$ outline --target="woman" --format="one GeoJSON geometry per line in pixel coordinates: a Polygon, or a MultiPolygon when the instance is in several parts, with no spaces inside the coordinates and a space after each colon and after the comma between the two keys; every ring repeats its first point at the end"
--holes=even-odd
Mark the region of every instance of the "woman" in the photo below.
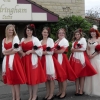
{"type": "Polygon", "coordinates": [[[26,26],[24,32],[24,38],[22,38],[21,42],[22,50],[24,50],[20,53],[22,53],[22,61],[24,65],[26,74],[27,81],[26,82],[28,86],[29,90],[29,96],[30,94],[29,100],[38,100],[37,92],[38,88],[38,84],[41,83],[45,82],[46,81],[46,77],[42,68],[42,67],[39,56],[42,56],[42,51],[41,44],[38,39],[38,38],[35,37],[35,28],[34,24],[30,24],[26,26]]]}
{"type": "Polygon", "coordinates": [[[97,72],[97,74],[93,76],[89,77],[86,77],[85,79],[85,83],[84,90],[85,94],[91,95],[100,96],[100,87],[99,89],[100,81],[100,52],[95,52],[95,48],[99,43],[100,45],[100,33],[98,31],[96,26],[94,24],[93,28],[90,29],[90,39],[89,37],[88,42],[87,53],[90,59],[90,61],[93,67],[97,72]]]}
{"type": "MultiPolygon", "coordinates": [[[[69,63],[66,53],[67,53],[69,44],[66,38],[65,39],[66,35],[66,32],[64,28],[60,28],[57,33],[58,39],[55,43],[55,46],[54,57],[56,57],[56,59],[57,59],[59,63],[65,71],[67,76],[67,79],[71,81],[75,81],[76,77],[76,76],[72,68],[69,63]]],[[[66,80],[62,82],[58,82],[59,86],[59,91],[57,95],[55,96],[58,98],[62,99],[66,97],[66,87],[67,83],[66,85],[66,80]]],[[[62,74],[64,73],[62,72],[61,72],[62,74]]]]}
{"type": "Polygon", "coordinates": [[[41,42],[43,49],[43,55],[41,59],[42,65],[44,69],[45,73],[47,77],[46,86],[47,91],[46,96],[42,99],[45,100],[51,100],[55,97],[53,95],[54,89],[54,81],[55,79],[59,81],[61,81],[61,82],[66,80],[66,74],[65,72],[56,59],[52,56],[53,54],[54,48],[54,44],[53,39],[50,38],[50,28],[48,27],[44,27],[42,31],[43,40],[42,38],[41,42]],[[63,74],[61,73],[62,71],[63,73],[63,74]]]}
{"type": "Polygon", "coordinates": [[[12,100],[20,100],[20,84],[25,84],[26,82],[25,74],[24,71],[22,63],[19,55],[18,52],[20,49],[20,47],[18,47],[19,43],[19,39],[16,33],[14,25],[10,24],[8,25],[7,26],[5,31],[6,35],[5,33],[6,38],[3,39],[2,44],[2,52],[4,56],[2,67],[2,71],[3,79],[4,83],[10,85],[12,89],[12,100]]]}
{"type": "Polygon", "coordinates": [[[82,31],[81,29],[77,29],[74,33],[72,47],[71,52],[72,50],[72,53],[70,59],[70,63],[73,69],[77,76],[77,78],[75,82],[76,84],[76,91],[75,95],[77,96],[81,96],[83,95],[84,81],[85,77],[87,76],[91,76],[96,74],[96,72],[90,63],[85,51],[86,51],[87,44],[85,39],[82,35],[82,31]]]}

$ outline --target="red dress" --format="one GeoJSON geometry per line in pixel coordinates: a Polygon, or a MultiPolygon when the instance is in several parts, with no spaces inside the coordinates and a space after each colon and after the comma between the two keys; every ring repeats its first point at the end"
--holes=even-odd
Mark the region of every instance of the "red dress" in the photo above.
{"type": "MultiPolygon", "coordinates": [[[[62,64],[61,65],[64,70],[65,71],[67,75],[67,79],[71,81],[75,81],[77,77],[72,68],[73,67],[71,67],[66,54],[65,52],[67,52],[68,49],[65,49],[67,50],[63,53],[62,52],[63,61],[62,59],[62,64]]],[[[58,58],[58,54],[54,54],[54,56],[57,60],[58,58]]],[[[55,44],[55,46],[56,48],[58,44],[55,44]]],[[[63,72],[62,73],[63,75],[63,72]]]]}
{"type": "MultiPolygon", "coordinates": [[[[43,70],[39,56],[38,58],[38,64],[36,68],[34,68],[32,64],[31,59],[32,54],[28,54],[30,55],[24,55],[26,56],[22,57],[22,61],[24,65],[26,74],[27,82],[25,82],[29,85],[33,85],[45,82],[46,81],[46,77],[43,70]]],[[[22,42],[21,46],[22,46],[23,51],[25,51],[32,50],[33,46],[33,42],[31,41],[30,41],[26,43],[22,42]]]]}
{"type": "MultiPolygon", "coordinates": [[[[84,54],[85,62],[85,66],[82,65],[79,59],[75,59],[73,56],[73,53],[70,58],[70,63],[72,67],[78,78],[80,77],[91,76],[97,74],[97,73],[93,67],[92,66],[87,55],[85,51],[82,53],[84,54]]],[[[75,47],[78,43],[79,42],[77,42],[74,43],[74,49],[75,47]]]]}
{"type": "MultiPolygon", "coordinates": [[[[5,84],[13,85],[20,84],[25,84],[26,82],[25,72],[23,66],[22,62],[18,53],[15,53],[13,64],[13,70],[10,70],[9,66],[9,62],[10,58],[9,60],[9,55],[5,56],[7,57],[6,60],[6,72],[4,76],[3,74],[3,80],[5,84]]],[[[12,48],[12,43],[11,42],[7,43],[4,42],[4,46],[6,50],[12,48]]]]}
{"type": "MultiPolygon", "coordinates": [[[[55,75],[56,77],[55,78],[57,81],[62,82],[66,80],[67,78],[66,72],[64,71],[62,67],[55,58],[55,56],[54,58],[51,54],[54,64],[55,71],[55,75]],[[63,73],[63,74],[62,75],[62,73],[63,73]]],[[[46,58],[44,54],[41,59],[41,62],[44,69],[46,75],[46,73],[46,67],[47,69],[46,64],[46,58]]],[[[47,80],[51,79],[52,80],[54,79],[51,75],[51,77],[50,79],[50,76],[47,75],[45,76],[47,76],[47,80]]],[[[47,50],[46,49],[46,45],[41,46],[43,47],[43,51],[47,50]]]]}

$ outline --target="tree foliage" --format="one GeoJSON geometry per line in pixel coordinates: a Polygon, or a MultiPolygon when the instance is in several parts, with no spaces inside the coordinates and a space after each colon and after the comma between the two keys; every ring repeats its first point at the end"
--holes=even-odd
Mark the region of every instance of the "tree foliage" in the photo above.
{"type": "Polygon", "coordinates": [[[56,36],[55,38],[56,34],[56,33],[58,29],[63,27],[66,28],[67,32],[66,31],[67,38],[70,42],[72,39],[73,33],[76,29],[81,28],[82,28],[83,31],[86,37],[88,37],[88,32],[91,26],[92,26],[86,19],[81,17],[82,16],[72,16],[70,17],[60,18],[58,22],[55,24],[50,24],[51,29],[52,31],[51,30],[52,35],[51,35],[55,40],[56,36]]]}
{"type": "Polygon", "coordinates": [[[99,30],[100,28],[100,9],[91,9],[87,11],[86,14],[86,20],[92,24],[93,25],[97,25],[99,30]]]}

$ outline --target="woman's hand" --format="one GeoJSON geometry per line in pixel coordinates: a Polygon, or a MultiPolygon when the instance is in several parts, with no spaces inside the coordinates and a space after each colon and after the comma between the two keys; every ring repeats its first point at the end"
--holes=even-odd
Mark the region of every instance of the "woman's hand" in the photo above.
{"type": "Polygon", "coordinates": [[[47,51],[43,51],[43,55],[46,55],[47,53],[47,51]]]}
{"type": "Polygon", "coordinates": [[[71,51],[73,54],[75,51],[75,49],[72,48],[71,51]]]}
{"type": "Polygon", "coordinates": [[[94,53],[93,55],[88,55],[90,59],[94,58],[95,57],[94,53]]]}
{"type": "Polygon", "coordinates": [[[22,55],[23,57],[27,54],[23,52],[22,55]]]}
{"type": "Polygon", "coordinates": [[[10,55],[8,53],[4,52],[3,55],[8,56],[6,55],[10,55]]]}
{"type": "Polygon", "coordinates": [[[28,55],[32,53],[32,50],[29,50],[24,54],[28,55]]]}

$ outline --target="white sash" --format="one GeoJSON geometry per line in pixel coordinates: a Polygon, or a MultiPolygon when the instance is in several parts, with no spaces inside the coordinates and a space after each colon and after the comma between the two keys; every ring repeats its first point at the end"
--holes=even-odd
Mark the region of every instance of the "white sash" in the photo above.
{"type": "MultiPolygon", "coordinates": [[[[84,67],[85,65],[85,61],[84,52],[74,52],[73,55],[74,58],[79,60],[84,67]]],[[[82,48],[79,48],[79,50],[85,51],[87,46],[87,44],[85,38],[82,38],[77,42],[82,45],[82,48]]],[[[74,41],[72,49],[73,47],[74,49],[74,43],[75,43],[74,41]]]]}
{"type": "MultiPolygon", "coordinates": [[[[61,47],[67,48],[69,45],[68,40],[65,38],[64,38],[57,44],[61,47]]],[[[62,54],[58,54],[58,61],[61,65],[62,64],[63,58],[62,54]]]]}
{"type": "MultiPolygon", "coordinates": [[[[53,51],[47,51],[48,55],[45,55],[46,61],[46,71],[48,75],[54,75],[55,73],[55,71],[53,59],[52,57],[53,51]]],[[[53,48],[54,46],[54,44],[53,39],[49,38],[47,40],[47,47],[53,48]]]]}
{"type": "MultiPolygon", "coordinates": [[[[16,49],[14,48],[14,44],[17,43],[19,44],[20,42],[18,36],[16,35],[13,40],[12,44],[12,48],[16,51],[19,51],[20,49],[20,47],[16,49]]],[[[13,55],[9,55],[9,66],[10,70],[13,70],[13,66],[14,56],[16,54],[11,54],[13,55]]],[[[2,71],[4,75],[6,71],[6,57],[5,55],[3,60],[2,67],[2,71]]],[[[3,38],[2,45],[2,53],[5,49],[6,50],[4,46],[4,40],[3,38]]]]}

